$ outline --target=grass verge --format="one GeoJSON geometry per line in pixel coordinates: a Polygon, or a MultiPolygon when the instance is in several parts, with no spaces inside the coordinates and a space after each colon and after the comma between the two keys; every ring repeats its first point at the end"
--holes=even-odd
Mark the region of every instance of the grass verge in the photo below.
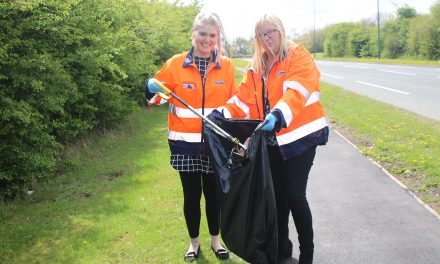
{"type": "MultiPolygon", "coordinates": [[[[69,149],[67,155],[75,166],[73,170],[44,185],[37,186],[34,193],[24,199],[0,204],[0,263],[175,263],[182,262],[189,242],[182,210],[183,203],[179,176],[169,165],[169,150],[167,142],[167,124],[166,119],[167,107],[144,108],[133,115],[117,129],[85,139],[69,149]]],[[[210,248],[210,239],[205,217],[202,217],[201,232],[201,241],[202,253],[197,263],[218,263],[210,248]]],[[[234,255],[227,263],[244,263],[234,255]]]]}
{"type": "Polygon", "coordinates": [[[361,149],[362,153],[378,162],[409,188],[425,202],[440,213],[440,122],[425,118],[404,110],[356,94],[322,82],[321,86],[323,103],[332,125],[361,149]]]}
{"type": "Polygon", "coordinates": [[[242,68],[248,68],[249,66],[249,62],[244,60],[238,59],[232,59],[232,61],[235,67],[242,68]]]}

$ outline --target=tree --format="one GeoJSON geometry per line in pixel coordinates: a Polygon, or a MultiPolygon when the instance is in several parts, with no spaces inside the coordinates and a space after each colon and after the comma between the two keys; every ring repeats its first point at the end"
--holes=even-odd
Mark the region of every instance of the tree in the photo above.
{"type": "Polygon", "coordinates": [[[391,58],[396,58],[401,56],[405,54],[407,50],[408,43],[407,42],[410,22],[418,15],[415,9],[408,6],[409,5],[405,5],[397,9],[397,19],[391,19],[385,23],[383,31],[385,36],[384,39],[384,46],[385,56],[391,58]]]}
{"type": "Polygon", "coordinates": [[[407,53],[408,55],[425,59],[432,59],[434,54],[434,47],[433,30],[430,17],[427,15],[423,16],[420,16],[414,19],[410,25],[408,36],[408,48],[407,53]]]}
{"type": "Polygon", "coordinates": [[[370,41],[370,32],[369,28],[361,24],[358,24],[350,31],[349,36],[349,46],[350,54],[356,57],[360,57],[366,54],[362,54],[364,49],[365,48],[363,47],[368,45],[370,41]]]}
{"type": "Polygon", "coordinates": [[[348,45],[349,32],[354,28],[355,24],[353,23],[339,23],[329,27],[324,44],[324,49],[327,56],[334,57],[342,57],[348,54],[348,49],[349,43],[348,45]]]}
{"type": "Polygon", "coordinates": [[[190,36],[192,21],[199,9],[196,5],[183,6],[177,3],[171,4],[165,1],[109,0],[105,1],[87,0],[28,0],[26,1],[4,1],[0,2],[0,170],[0,198],[13,197],[32,184],[53,175],[64,145],[97,128],[108,127],[123,119],[134,109],[136,102],[141,96],[145,78],[152,75],[159,64],[172,55],[191,47],[190,36]]]}
{"type": "Polygon", "coordinates": [[[409,19],[417,16],[418,15],[416,9],[405,4],[405,5],[397,9],[397,15],[398,19],[409,19]]]}
{"type": "Polygon", "coordinates": [[[432,32],[431,30],[432,38],[432,43],[431,48],[432,46],[432,52],[431,59],[438,60],[440,59],[440,1],[438,1],[431,7],[430,12],[431,10],[430,19],[430,24],[432,27],[432,32]]]}
{"type": "Polygon", "coordinates": [[[308,31],[301,35],[295,35],[294,39],[293,37],[292,40],[303,45],[311,52],[313,53],[314,52],[319,53],[324,51],[324,44],[325,36],[327,31],[327,27],[323,29],[319,29],[314,31],[313,33],[313,29],[308,30],[308,31]]]}
{"type": "Polygon", "coordinates": [[[252,55],[252,47],[251,40],[240,37],[239,37],[235,39],[233,45],[233,53],[229,54],[232,56],[235,57],[248,57],[252,55]]]}
{"type": "MultiPolygon", "coordinates": [[[[361,57],[377,57],[378,55],[378,47],[377,43],[378,41],[377,28],[374,26],[368,28],[369,36],[369,41],[362,48],[361,53],[361,57]]],[[[382,37],[380,42],[379,44],[381,48],[382,46],[383,48],[383,39],[382,37]]]]}

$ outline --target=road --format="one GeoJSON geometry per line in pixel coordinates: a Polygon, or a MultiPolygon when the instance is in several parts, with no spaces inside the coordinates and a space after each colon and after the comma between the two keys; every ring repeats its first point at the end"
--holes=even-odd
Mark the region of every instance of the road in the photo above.
{"type": "Polygon", "coordinates": [[[401,65],[380,64],[326,61],[318,60],[316,63],[321,72],[321,81],[336,85],[343,88],[368,97],[399,107],[432,119],[440,120],[440,67],[405,66],[401,65]]]}
{"type": "MultiPolygon", "coordinates": [[[[346,264],[350,263],[363,264],[411,264],[415,263],[432,264],[440,264],[440,216],[419,201],[402,185],[395,180],[380,167],[369,160],[357,149],[332,129],[329,141],[325,146],[318,147],[317,154],[310,174],[307,195],[312,212],[315,237],[315,264],[346,264]]],[[[290,232],[290,238],[294,244],[294,258],[298,258],[298,245],[294,223],[291,219],[289,224],[290,232]]]]}

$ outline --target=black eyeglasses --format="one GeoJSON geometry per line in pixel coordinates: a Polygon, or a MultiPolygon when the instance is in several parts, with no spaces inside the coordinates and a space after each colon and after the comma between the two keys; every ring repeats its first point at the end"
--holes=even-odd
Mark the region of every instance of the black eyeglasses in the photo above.
{"type": "Polygon", "coordinates": [[[270,39],[274,37],[276,32],[278,31],[277,29],[273,29],[268,31],[264,33],[263,32],[263,37],[266,39],[270,39]]]}

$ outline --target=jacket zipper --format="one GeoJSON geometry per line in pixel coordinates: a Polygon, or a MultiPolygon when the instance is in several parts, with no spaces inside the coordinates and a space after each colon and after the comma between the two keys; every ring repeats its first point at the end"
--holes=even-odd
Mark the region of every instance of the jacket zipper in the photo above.
{"type": "Polygon", "coordinates": [[[276,62],[272,63],[271,67],[268,72],[267,77],[267,85],[264,80],[264,76],[262,74],[261,78],[263,87],[262,88],[262,96],[263,108],[263,112],[264,118],[266,117],[265,108],[266,110],[265,106],[266,102],[265,97],[265,89],[266,91],[267,101],[269,104],[269,110],[271,110],[270,107],[270,103],[268,97],[269,89],[268,91],[268,86],[269,76],[272,69],[275,63],[276,62]]]}
{"type": "MultiPolygon", "coordinates": [[[[205,96],[205,86],[207,78],[208,73],[210,70],[211,68],[209,63],[205,73],[204,80],[202,78],[202,114],[204,117],[205,96]]],[[[204,141],[203,138],[203,131],[204,133],[203,122],[204,122],[202,119],[202,128],[201,139],[200,143],[204,144],[203,143],[204,141]]],[[[200,70],[199,73],[200,75],[200,70]]],[[[203,150],[203,145],[202,148],[203,150]]]]}

